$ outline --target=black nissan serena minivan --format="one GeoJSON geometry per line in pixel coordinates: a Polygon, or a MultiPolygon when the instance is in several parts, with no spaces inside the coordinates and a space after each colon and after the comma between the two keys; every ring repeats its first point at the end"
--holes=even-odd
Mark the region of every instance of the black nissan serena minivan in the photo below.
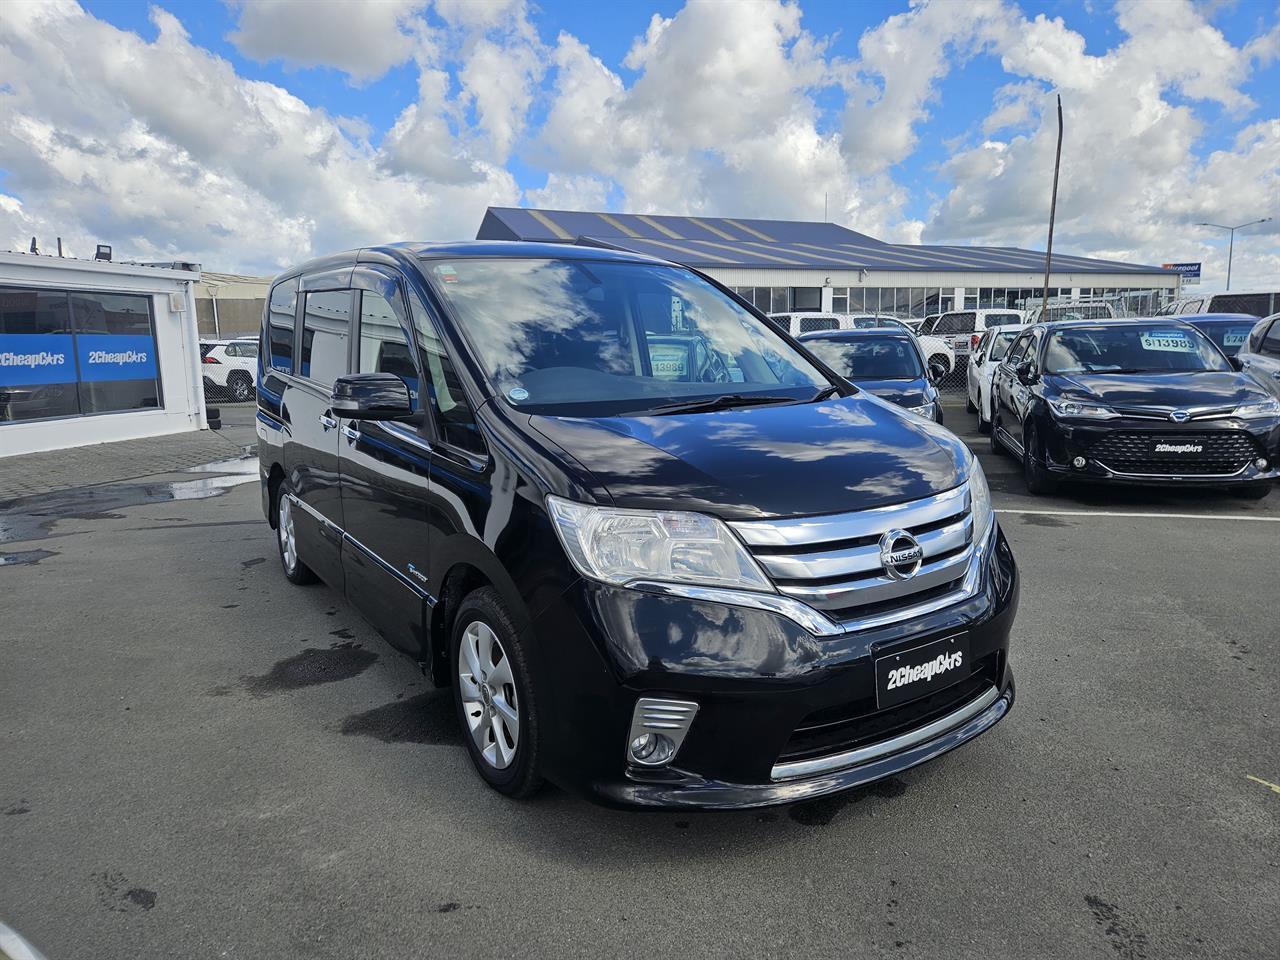
{"type": "Polygon", "coordinates": [[[284,576],[297,584],[320,578],[347,597],[392,645],[417,660],[439,686],[450,686],[468,750],[482,779],[508,796],[527,796],[546,778],[603,803],[643,807],[745,807],[801,800],[883,778],[940,755],[991,728],[1015,698],[1007,645],[1018,597],[1017,567],[993,514],[984,472],[962,442],[941,427],[855,388],[724,287],[691,269],[640,256],[567,244],[477,243],[372,247],[312,261],[275,280],[264,312],[257,418],[264,512],[277,533],[284,576]]]}

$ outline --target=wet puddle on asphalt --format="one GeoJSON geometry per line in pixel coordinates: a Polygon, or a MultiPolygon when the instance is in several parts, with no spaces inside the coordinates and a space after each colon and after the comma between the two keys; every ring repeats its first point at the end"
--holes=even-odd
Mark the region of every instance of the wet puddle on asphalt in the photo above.
{"type": "MultiPolygon", "coordinates": [[[[130,507],[167,502],[205,499],[218,496],[237,486],[255,481],[258,477],[258,462],[256,455],[214,462],[175,472],[200,475],[189,479],[174,479],[150,482],[121,482],[76,488],[31,496],[0,503],[0,545],[38,540],[49,536],[58,521],[66,519],[118,519],[121,515],[115,511],[130,507]]],[[[42,558],[18,560],[13,564],[38,562],[42,558]]],[[[29,553],[48,553],[44,551],[25,551],[29,553]]],[[[20,556],[14,553],[0,556],[20,556]]]]}

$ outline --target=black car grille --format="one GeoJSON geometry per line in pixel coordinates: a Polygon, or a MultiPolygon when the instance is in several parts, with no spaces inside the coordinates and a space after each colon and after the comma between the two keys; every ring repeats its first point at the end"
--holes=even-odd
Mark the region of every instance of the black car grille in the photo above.
{"type": "Polygon", "coordinates": [[[1104,436],[1088,449],[1089,455],[1104,466],[1118,473],[1176,476],[1205,475],[1230,475],[1240,472],[1259,452],[1250,435],[1234,431],[1179,433],[1161,431],[1149,433],[1135,432],[1118,432],[1104,436]],[[1154,456],[1153,440],[1171,446],[1198,446],[1200,450],[1181,455],[1154,456]]]}
{"type": "Polygon", "coordinates": [[[796,728],[779,755],[777,763],[806,760],[856,749],[886,740],[929,723],[954,711],[998,683],[1001,653],[995,652],[979,661],[977,670],[966,679],[927,696],[878,712],[874,696],[818,711],[805,717],[796,728]]]}

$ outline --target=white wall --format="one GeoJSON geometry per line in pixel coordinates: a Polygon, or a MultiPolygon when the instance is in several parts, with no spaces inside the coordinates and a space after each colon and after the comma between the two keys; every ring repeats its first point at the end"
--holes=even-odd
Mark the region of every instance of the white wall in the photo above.
{"type": "MultiPolygon", "coordinates": [[[[1039,288],[1043,283],[1043,273],[995,273],[930,271],[842,270],[819,270],[784,268],[711,268],[699,268],[727,286],[818,287],[829,285],[835,287],[930,287],[974,289],[984,287],[1039,288]]],[[[1050,276],[1049,287],[1108,287],[1177,289],[1178,277],[1174,275],[1131,273],[1106,274],[1062,272],[1054,271],[1050,276]]]]}
{"type": "Polygon", "coordinates": [[[0,457],[95,443],[206,429],[193,289],[200,272],[0,252],[0,285],[145,294],[152,297],[155,324],[157,357],[164,407],[157,409],[28,422],[0,422],[0,457]],[[178,294],[185,309],[178,312],[170,309],[170,293],[178,294]]]}

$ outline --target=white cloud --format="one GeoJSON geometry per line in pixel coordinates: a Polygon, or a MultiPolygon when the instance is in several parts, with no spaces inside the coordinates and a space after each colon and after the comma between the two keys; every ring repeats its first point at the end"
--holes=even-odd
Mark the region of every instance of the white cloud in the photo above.
{"type": "MultiPolygon", "coordinates": [[[[0,83],[8,87],[0,99],[0,165],[9,173],[5,189],[23,200],[20,207],[0,206],[0,238],[24,245],[31,229],[39,229],[46,247],[55,232],[67,238],[71,253],[85,253],[97,241],[110,242],[124,255],[189,257],[212,265],[268,271],[319,253],[378,241],[472,235],[488,203],[516,203],[520,192],[510,172],[458,146],[441,152],[456,168],[412,173],[396,167],[389,154],[346,132],[351,127],[274,85],[240,78],[228,62],[192,44],[176,17],[153,7],[158,36],[152,44],[87,15],[73,4],[9,4],[0,32],[0,83]]],[[[415,105],[422,113],[441,104],[415,105]]]]}
{"type": "Polygon", "coordinates": [[[293,67],[332,66],[348,74],[356,83],[380,78],[387,70],[408,60],[415,48],[409,18],[427,4],[425,0],[377,0],[354,9],[345,4],[310,0],[229,0],[237,19],[237,29],[228,37],[245,56],[263,62],[279,59],[293,67]]]}

